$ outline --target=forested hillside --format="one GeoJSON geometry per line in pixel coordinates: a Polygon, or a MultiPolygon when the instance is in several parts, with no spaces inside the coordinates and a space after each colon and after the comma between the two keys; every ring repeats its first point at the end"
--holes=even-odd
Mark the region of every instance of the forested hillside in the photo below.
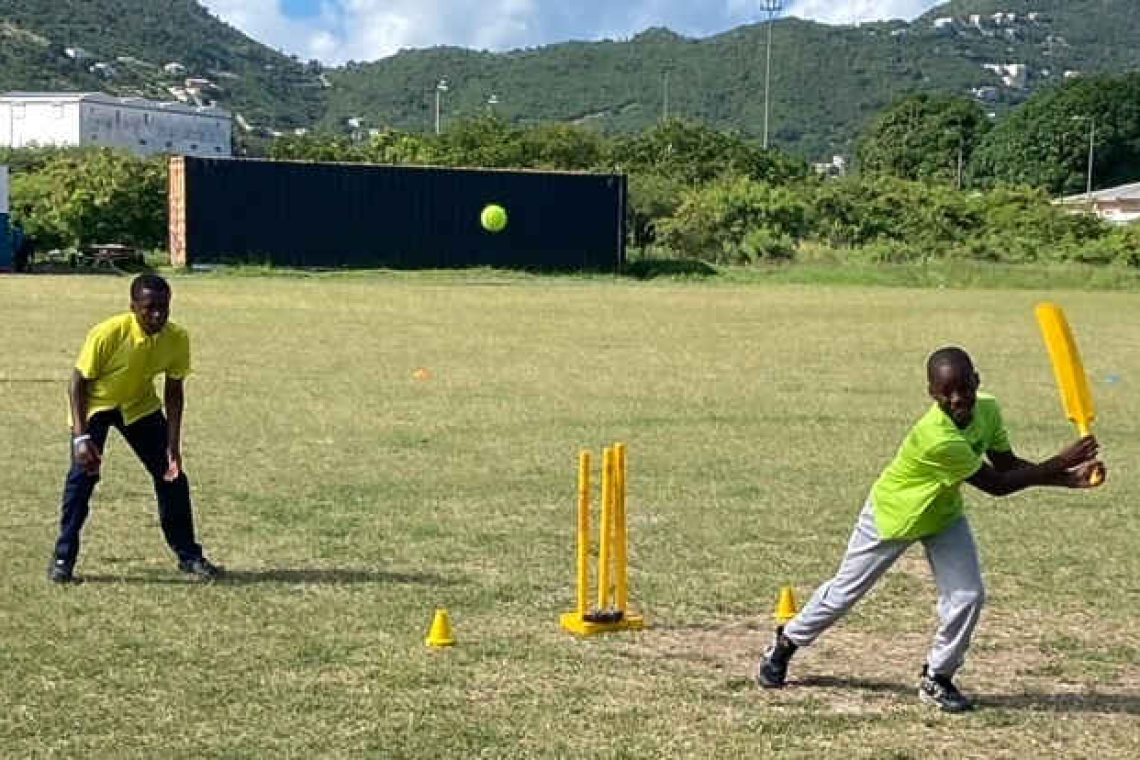
{"type": "Polygon", "coordinates": [[[175,99],[170,88],[184,87],[186,78],[206,78],[212,85],[203,91],[202,96],[238,113],[253,127],[278,128],[310,125],[325,112],[325,92],[318,67],[295,60],[253,40],[219,20],[194,0],[0,0],[0,90],[47,90],[102,91],[118,95],[134,95],[161,100],[175,99]],[[169,63],[180,63],[186,71],[169,74],[162,68],[169,63]]]}
{"type": "MultiPolygon", "coordinates": [[[[517,125],[549,121],[590,125],[604,132],[637,132],[667,116],[691,119],[756,137],[762,135],[766,26],[762,22],[703,39],[689,39],[664,29],[649,29],[627,40],[565,43],[499,53],[444,47],[404,51],[385,59],[324,70],[314,62],[304,63],[261,45],[220,21],[193,0],[0,0],[0,89],[96,90],[171,99],[170,88],[189,76],[208,78],[215,87],[204,94],[240,115],[258,131],[310,127],[344,135],[370,129],[434,130],[437,82],[448,80],[439,100],[443,123],[488,112],[517,125]],[[174,76],[160,68],[171,60],[184,64],[188,72],[174,76]],[[79,46],[92,57],[76,61],[64,51],[79,46]],[[114,73],[93,73],[96,62],[109,63],[114,73]]],[[[814,159],[852,152],[855,138],[882,109],[906,93],[923,92],[968,96],[996,115],[1075,74],[1118,73],[1140,69],[1140,14],[1135,0],[954,0],[909,23],[898,21],[834,27],[785,17],[773,26],[770,143],[814,159]]]]}
{"type": "MultiPolygon", "coordinates": [[[[848,26],[828,26],[792,18],[776,20],[773,31],[770,131],[772,143],[815,157],[850,152],[854,139],[872,116],[906,92],[938,92],[978,97],[989,111],[1001,113],[1041,89],[1062,81],[1066,72],[1120,72],[1140,68],[1140,13],[1134,0],[958,0],[939,7],[911,23],[897,21],[848,26]],[[986,65],[1024,64],[1026,79],[1011,86],[986,65]],[[982,16],[978,25],[970,22],[974,13],[982,16]]],[[[607,131],[637,131],[669,114],[756,136],[762,134],[766,25],[761,22],[703,39],[689,39],[663,29],[651,29],[626,41],[572,42],[499,54],[444,47],[409,51],[372,63],[345,66],[329,74],[335,85],[323,126],[337,131],[354,117],[366,126],[424,130],[434,127],[435,82],[446,77],[449,88],[442,98],[443,117],[472,116],[493,107],[496,114],[520,123],[555,120],[590,124],[607,131]],[[487,105],[492,93],[499,103],[487,105]]]]}

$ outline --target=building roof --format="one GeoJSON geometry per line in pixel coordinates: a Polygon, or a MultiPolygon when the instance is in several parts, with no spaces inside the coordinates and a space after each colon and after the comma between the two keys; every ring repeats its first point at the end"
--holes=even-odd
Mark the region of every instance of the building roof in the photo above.
{"type": "Polygon", "coordinates": [[[31,101],[66,102],[93,102],[139,108],[147,108],[194,115],[207,115],[222,118],[232,118],[229,111],[213,106],[193,106],[177,102],[164,102],[154,101],[139,97],[116,97],[100,92],[37,92],[12,91],[0,93],[0,102],[27,102],[31,101]]]}
{"type": "Polygon", "coordinates": [[[1123,200],[1140,200],[1140,182],[1136,182],[1094,191],[1090,194],[1084,193],[1063,197],[1058,201],[1062,204],[1083,204],[1089,202],[1107,202],[1123,200]]]}

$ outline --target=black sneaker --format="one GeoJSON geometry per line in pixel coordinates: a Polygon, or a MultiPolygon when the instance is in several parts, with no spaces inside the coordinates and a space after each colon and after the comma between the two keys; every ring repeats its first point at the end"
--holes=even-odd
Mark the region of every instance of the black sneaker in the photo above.
{"type": "Polygon", "coordinates": [[[947,676],[929,673],[928,667],[924,665],[919,685],[919,699],[924,703],[936,706],[945,712],[956,713],[969,711],[973,709],[972,702],[962,694],[947,676]]]}
{"type": "Polygon", "coordinates": [[[790,660],[798,647],[785,636],[782,630],[777,630],[775,640],[765,654],[765,658],[756,669],[755,679],[759,685],[765,688],[781,688],[786,684],[787,671],[790,660]]]}
{"type": "Polygon", "coordinates": [[[47,575],[50,582],[62,584],[74,582],[73,571],[73,563],[63,559],[53,557],[49,564],[47,575]]]}
{"type": "Polygon", "coordinates": [[[203,556],[192,560],[184,560],[180,561],[178,566],[180,571],[194,576],[200,580],[214,580],[220,578],[224,573],[224,569],[213,564],[203,556]]]}

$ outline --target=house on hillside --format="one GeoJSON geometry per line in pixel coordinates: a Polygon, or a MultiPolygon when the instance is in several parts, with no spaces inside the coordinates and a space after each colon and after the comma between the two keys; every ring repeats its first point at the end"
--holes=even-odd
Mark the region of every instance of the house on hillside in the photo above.
{"type": "Polygon", "coordinates": [[[208,157],[229,157],[232,153],[232,118],[229,112],[215,107],[198,107],[180,103],[157,102],[139,98],[120,98],[101,93],[39,92],[8,92],[0,95],[0,147],[16,148],[34,146],[101,146],[125,149],[139,155],[167,153],[208,157]]]}
{"type": "Polygon", "coordinates": [[[1061,198],[1054,203],[1074,213],[1080,212],[1093,213],[1108,222],[1118,224],[1127,224],[1140,219],[1140,181],[1119,186],[1061,198]]]}
{"type": "Polygon", "coordinates": [[[841,155],[834,155],[830,161],[813,163],[812,167],[816,174],[828,178],[834,178],[846,176],[847,172],[847,161],[845,157],[841,155]]]}

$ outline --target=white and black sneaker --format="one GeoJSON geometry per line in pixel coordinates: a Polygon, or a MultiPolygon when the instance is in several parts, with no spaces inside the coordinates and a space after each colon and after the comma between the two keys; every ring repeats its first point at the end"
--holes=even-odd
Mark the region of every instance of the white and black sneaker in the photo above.
{"type": "Polygon", "coordinates": [[[950,677],[929,672],[928,666],[924,665],[918,689],[920,700],[924,703],[939,707],[943,711],[951,713],[958,713],[973,710],[974,704],[956,688],[950,677]]]}
{"type": "Polygon", "coordinates": [[[782,688],[786,682],[788,665],[798,646],[784,635],[782,629],[777,629],[774,641],[765,654],[764,660],[758,665],[755,675],[756,683],[765,688],[782,688]]]}
{"type": "Polygon", "coordinates": [[[73,564],[67,560],[62,558],[53,557],[50,562],[48,567],[47,574],[49,581],[60,584],[72,583],[74,581],[73,570],[73,564]]]}
{"type": "Polygon", "coordinates": [[[180,571],[190,575],[198,580],[205,581],[211,581],[216,580],[224,576],[224,569],[212,563],[204,557],[199,557],[194,559],[180,561],[178,565],[180,571]]]}

